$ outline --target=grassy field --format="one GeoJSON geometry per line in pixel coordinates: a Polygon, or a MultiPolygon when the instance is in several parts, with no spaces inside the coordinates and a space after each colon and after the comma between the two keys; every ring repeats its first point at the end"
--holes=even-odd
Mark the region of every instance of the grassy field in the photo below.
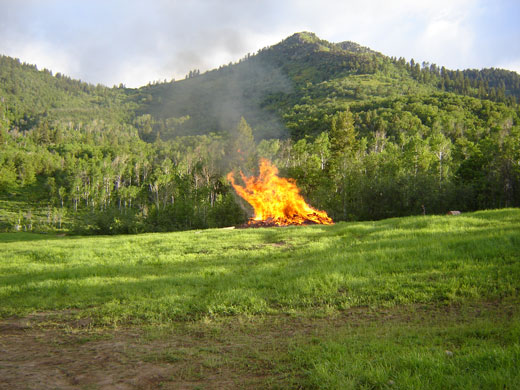
{"type": "Polygon", "coordinates": [[[110,237],[70,237],[16,233],[0,233],[0,316],[6,324],[23,319],[30,329],[55,333],[56,338],[70,333],[89,343],[99,343],[99,337],[117,339],[131,328],[140,336],[132,342],[138,353],[126,358],[166,370],[160,382],[164,388],[213,388],[406,389],[519,388],[520,346],[520,209],[506,209],[453,216],[410,217],[376,222],[341,223],[331,226],[319,226],[234,230],[223,229],[110,237]],[[232,383],[214,378],[236,378],[232,383]]]}

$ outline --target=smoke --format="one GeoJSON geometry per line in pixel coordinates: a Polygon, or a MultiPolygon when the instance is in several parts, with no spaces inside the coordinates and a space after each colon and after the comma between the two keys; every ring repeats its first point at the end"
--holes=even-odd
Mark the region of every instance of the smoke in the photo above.
{"type": "Polygon", "coordinates": [[[226,132],[231,134],[243,117],[253,129],[254,138],[258,141],[268,138],[284,138],[288,135],[285,127],[279,120],[279,116],[276,105],[269,101],[269,97],[278,94],[286,94],[292,92],[292,82],[279,68],[263,60],[257,56],[256,55],[232,65],[228,65],[192,78],[175,82],[166,89],[156,90],[153,105],[153,112],[164,119],[171,118],[177,118],[189,115],[191,119],[184,124],[182,129],[175,129],[175,135],[207,134],[209,132],[226,132]]]}

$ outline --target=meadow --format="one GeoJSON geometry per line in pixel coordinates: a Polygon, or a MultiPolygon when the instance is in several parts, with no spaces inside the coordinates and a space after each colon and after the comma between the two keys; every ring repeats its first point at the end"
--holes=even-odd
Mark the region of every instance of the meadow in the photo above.
{"type": "Polygon", "coordinates": [[[520,209],[503,209],[452,216],[423,216],[319,226],[253,229],[217,229],[135,235],[90,237],[24,233],[0,233],[0,326],[22,320],[31,330],[81,338],[82,343],[98,343],[100,338],[114,340],[130,330],[138,333],[136,352],[130,358],[165,369],[159,380],[162,388],[419,389],[495,388],[516,389],[520,380],[520,310],[520,209]]]}

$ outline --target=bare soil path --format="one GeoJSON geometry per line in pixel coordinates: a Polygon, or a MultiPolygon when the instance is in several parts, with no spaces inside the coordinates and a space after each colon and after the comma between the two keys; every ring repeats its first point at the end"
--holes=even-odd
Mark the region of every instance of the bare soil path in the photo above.
{"type": "Polygon", "coordinates": [[[312,337],[319,337],[344,327],[358,327],[385,322],[425,324],[441,323],[445,320],[470,321],[482,315],[496,315],[506,319],[515,311],[515,307],[493,302],[485,302],[472,305],[437,307],[420,306],[372,310],[364,307],[326,317],[292,316],[238,317],[174,323],[164,326],[133,326],[112,328],[94,327],[89,319],[76,320],[73,312],[41,313],[27,317],[0,320],[0,390],[26,389],[43,390],[58,389],[113,390],[178,389],[266,389],[297,388],[298,373],[292,371],[288,352],[294,342],[312,342],[312,337]]]}

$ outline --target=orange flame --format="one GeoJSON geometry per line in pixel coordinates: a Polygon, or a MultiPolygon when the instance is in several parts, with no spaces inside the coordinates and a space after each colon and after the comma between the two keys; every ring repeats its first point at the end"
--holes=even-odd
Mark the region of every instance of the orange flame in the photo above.
{"type": "Polygon", "coordinates": [[[254,225],[264,221],[267,225],[287,226],[285,225],[320,224],[333,224],[332,220],[325,211],[320,211],[313,208],[306,203],[300,194],[298,188],[293,180],[282,178],[277,175],[279,170],[266,159],[261,159],[260,164],[260,173],[258,177],[246,177],[241,171],[240,174],[245,184],[245,187],[236,184],[232,171],[226,177],[231,183],[236,192],[250,204],[254,209],[255,216],[249,220],[249,224],[254,225]]]}

